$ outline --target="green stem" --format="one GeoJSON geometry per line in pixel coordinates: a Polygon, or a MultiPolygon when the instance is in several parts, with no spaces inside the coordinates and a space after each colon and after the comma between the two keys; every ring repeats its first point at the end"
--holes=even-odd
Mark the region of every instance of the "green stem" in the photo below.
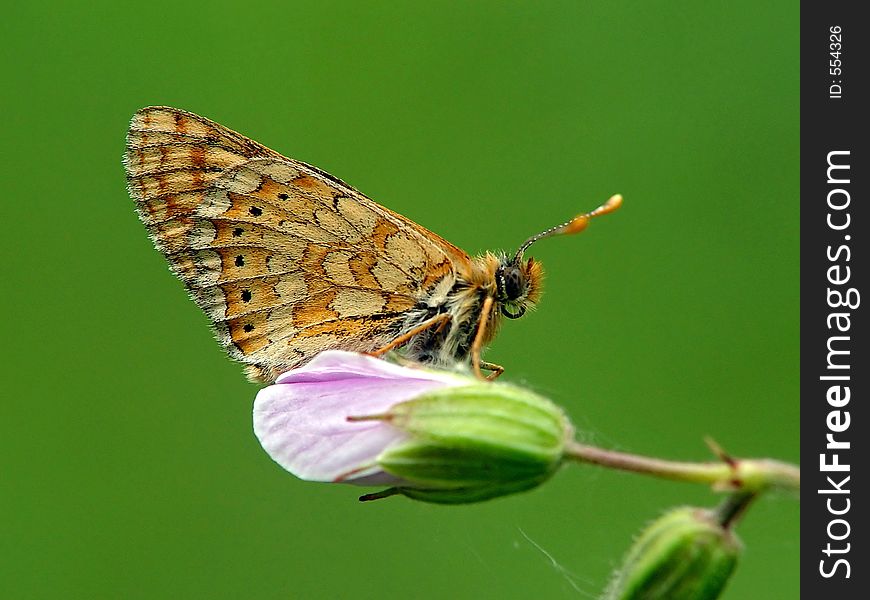
{"type": "Polygon", "coordinates": [[[716,518],[717,522],[724,528],[732,528],[745,512],[751,503],[759,495],[755,492],[738,491],[729,495],[725,499],[712,513],[716,518]]]}
{"type": "Polygon", "coordinates": [[[690,462],[672,461],[648,457],[604,449],[572,441],[565,447],[565,457],[580,463],[594,464],[608,468],[650,475],[655,477],[679,481],[708,484],[717,489],[730,490],[742,490],[753,493],[773,487],[794,491],[800,491],[800,471],[797,466],[768,459],[741,459],[727,458],[722,462],[690,462]]]}

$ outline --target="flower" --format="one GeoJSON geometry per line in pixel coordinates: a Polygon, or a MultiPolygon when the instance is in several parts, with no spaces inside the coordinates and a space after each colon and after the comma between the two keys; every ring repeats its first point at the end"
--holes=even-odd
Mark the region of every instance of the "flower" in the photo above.
{"type": "Polygon", "coordinates": [[[275,384],[260,391],[254,403],[254,430],[265,450],[277,463],[303,480],[390,485],[389,490],[361,497],[364,501],[397,494],[431,502],[448,503],[473,502],[528,489],[546,480],[561,463],[565,444],[573,430],[559,407],[528,391],[505,384],[484,382],[465,374],[400,366],[374,357],[341,351],[326,351],[304,366],[280,376],[275,384]]]}

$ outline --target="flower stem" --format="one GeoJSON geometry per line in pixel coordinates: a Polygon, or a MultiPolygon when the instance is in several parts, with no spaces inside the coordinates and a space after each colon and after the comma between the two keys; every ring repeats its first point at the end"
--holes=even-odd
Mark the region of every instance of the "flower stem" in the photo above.
{"type": "Polygon", "coordinates": [[[684,462],[659,459],[604,449],[570,440],[565,449],[565,457],[580,463],[594,464],[608,468],[645,474],[661,478],[679,481],[708,484],[719,490],[742,490],[753,493],[773,487],[794,491],[800,491],[800,471],[797,466],[769,459],[737,459],[723,456],[723,462],[684,462]]]}
{"type": "Polygon", "coordinates": [[[732,528],[743,515],[751,503],[759,495],[755,492],[738,491],[727,496],[723,502],[716,508],[712,512],[719,524],[724,528],[732,528]]]}

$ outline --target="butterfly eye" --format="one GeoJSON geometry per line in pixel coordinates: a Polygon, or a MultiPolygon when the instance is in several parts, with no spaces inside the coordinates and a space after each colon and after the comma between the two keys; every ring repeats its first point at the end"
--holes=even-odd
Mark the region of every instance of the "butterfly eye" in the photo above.
{"type": "Polygon", "coordinates": [[[520,268],[509,265],[499,267],[496,277],[498,300],[502,302],[511,302],[522,298],[527,292],[525,279],[520,268]]]}
{"type": "Polygon", "coordinates": [[[518,268],[510,267],[505,270],[504,275],[504,294],[507,300],[515,300],[519,298],[523,295],[525,285],[520,271],[518,268]]]}

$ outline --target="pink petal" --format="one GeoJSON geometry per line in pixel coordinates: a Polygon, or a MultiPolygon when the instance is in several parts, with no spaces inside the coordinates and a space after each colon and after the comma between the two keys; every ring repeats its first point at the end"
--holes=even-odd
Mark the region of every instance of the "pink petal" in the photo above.
{"type": "Polygon", "coordinates": [[[393,405],[413,398],[432,389],[467,384],[467,379],[449,374],[399,366],[374,357],[342,351],[325,351],[301,368],[282,374],[275,383],[259,392],[254,403],[254,430],[263,447],[276,462],[299,478],[316,481],[333,481],[343,476],[343,481],[364,484],[386,484],[397,483],[393,477],[381,471],[375,464],[376,457],[389,446],[403,439],[405,434],[382,421],[349,422],[346,417],[384,414],[393,405]]]}

